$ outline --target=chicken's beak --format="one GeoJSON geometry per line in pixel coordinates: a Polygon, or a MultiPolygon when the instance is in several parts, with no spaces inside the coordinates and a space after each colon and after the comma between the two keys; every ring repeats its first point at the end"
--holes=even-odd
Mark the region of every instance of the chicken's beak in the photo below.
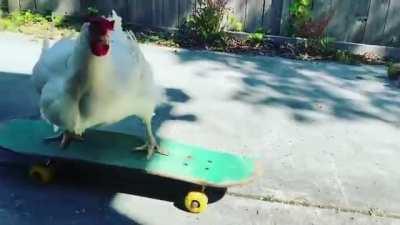
{"type": "Polygon", "coordinates": [[[100,42],[105,45],[109,45],[110,41],[110,36],[111,35],[107,34],[103,36],[100,36],[99,38],[99,42],[100,42]]]}

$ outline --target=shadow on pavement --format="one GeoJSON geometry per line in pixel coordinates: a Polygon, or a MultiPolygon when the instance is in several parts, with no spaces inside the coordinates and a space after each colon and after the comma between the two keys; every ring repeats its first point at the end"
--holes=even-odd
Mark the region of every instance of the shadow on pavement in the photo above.
{"type": "MultiPolygon", "coordinates": [[[[23,156],[17,156],[0,148],[0,217],[1,225],[12,225],[35,224],[46,225],[55,224],[59,225],[68,224],[89,225],[87,224],[108,225],[141,224],[115,211],[110,205],[116,193],[124,193],[171,202],[178,208],[182,208],[183,197],[186,192],[193,189],[193,185],[186,183],[123,169],[99,166],[90,164],[66,163],[57,164],[59,168],[58,178],[53,184],[45,186],[32,183],[27,177],[28,166],[33,160],[23,156]]],[[[31,83],[30,76],[26,74],[21,74],[0,72],[0,121],[18,118],[24,118],[39,119],[38,98],[31,83]]],[[[190,100],[190,96],[178,89],[167,88],[166,93],[168,101],[156,110],[157,115],[153,121],[153,129],[156,134],[164,122],[171,120],[180,120],[194,123],[198,118],[192,114],[178,115],[174,113],[174,103],[182,104],[190,100]]],[[[225,194],[225,189],[206,189],[211,203],[220,199],[225,194]]],[[[120,125],[127,127],[132,126],[135,134],[145,132],[139,120],[136,124],[124,124],[123,120],[120,125]]]]}
{"type": "Polygon", "coordinates": [[[232,100],[242,102],[257,107],[283,108],[289,113],[294,121],[301,123],[315,123],[321,121],[321,116],[348,121],[370,120],[383,122],[396,127],[400,125],[399,115],[400,111],[399,89],[390,84],[386,77],[386,70],[378,66],[353,66],[340,64],[332,62],[312,62],[292,60],[276,57],[253,57],[246,55],[225,54],[203,51],[192,51],[184,50],[176,53],[182,65],[199,62],[209,62],[210,66],[199,71],[197,76],[205,76],[217,70],[223,70],[227,68],[244,75],[237,80],[241,85],[231,96],[232,100]],[[362,103],[359,98],[363,99],[362,103]]]}
{"type": "MultiPolygon", "coordinates": [[[[56,162],[57,174],[54,182],[46,185],[38,184],[29,178],[28,173],[29,166],[33,161],[26,157],[14,155],[8,157],[8,161],[4,160],[6,154],[13,154],[0,150],[0,176],[1,180],[0,191],[0,219],[3,225],[39,224],[43,225],[58,224],[80,224],[85,225],[90,224],[103,225],[114,224],[118,225],[131,224],[141,224],[120,214],[112,208],[113,197],[118,193],[122,193],[170,202],[178,208],[183,209],[183,199],[186,192],[200,188],[191,184],[174,180],[146,174],[126,169],[114,168],[90,164],[73,162],[56,162]]],[[[208,188],[206,192],[210,203],[216,202],[224,196],[226,189],[208,188]]]]}

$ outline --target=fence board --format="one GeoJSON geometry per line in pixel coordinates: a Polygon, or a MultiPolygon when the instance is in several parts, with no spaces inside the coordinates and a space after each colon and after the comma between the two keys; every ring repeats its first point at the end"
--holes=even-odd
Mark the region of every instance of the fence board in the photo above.
{"type": "MultiPolygon", "coordinates": [[[[320,21],[325,19],[328,17],[333,15],[334,13],[334,9],[332,6],[332,0],[313,0],[312,9],[312,19],[315,21],[320,21]]],[[[325,27],[325,32],[328,33],[330,23],[331,25],[334,18],[335,17],[331,17],[331,19],[328,24],[326,28],[325,27]]]]}
{"type": "Polygon", "coordinates": [[[179,1],[181,0],[162,0],[161,11],[161,26],[168,27],[175,27],[178,25],[179,15],[179,1]]]}
{"type": "Polygon", "coordinates": [[[56,13],[54,14],[63,15],[70,15],[77,14],[81,12],[81,5],[79,0],[73,0],[65,1],[61,0],[60,0],[53,1],[53,11],[56,13]]]}
{"type": "Polygon", "coordinates": [[[152,24],[150,25],[157,26],[162,26],[162,20],[163,4],[163,0],[151,0],[152,2],[152,11],[151,9],[152,24]]]}
{"type": "Polygon", "coordinates": [[[183,23],[190,14],[191,16],[191,14],[193,10],[196,6],[196,0],[178,0],[178,12],[179,10],[178,17],[178,25],[183,23]]]}
{"type": "Polygon", "coordinates": [[[264,10],[263,8],[264,4],[264,0],[247,0],[246,5],[246,19],[245,26],[246,26],[245,30],[251,32],[255,31],[258,28],[262,27],[263,23],[263,16],[264,10]]]}
{"type": "Polygon", "coordinates": [[[264,27],[265,27],[270,30],[271,34],[275,35],[279,35],[281,30],[281,20],[282,14],[283,0],[270,0],[270,4],[269,5],[265,4],[264,15],[264,27]]]}
{"type": "Polygon", "coordinates": [[[312,9],[312,15],[313,19],[320,19],[325,17],[329,15],[332,11],[332,0],[313,0],[312,9]]]}
{"type": "Polygon", "coordinates": [[[272,1],[274,0],[264,0],[263,5],[263,13],[262,17],[261,26],[262,27],[270,32],[272,31],[273,18],[272,17],[272,1]]]}
{"type": "Polygon", "coordinates": [[[35,1],[33,0],[19,0],[19,9],[22,10],[34,10],[36,9],[35,5],[35,1]]]}
{"type": "Polygon", "coordinates": [[[17,10],[21,9],[19,7],[19,1],[13,0],[8,0],[8,8],[10,12],[17,10]]]}
{"type": "Polygon", "coordinates": [[[242,22],[245,27],[246,25],[246,6],[247,0],[230,0],[228,3],[227,7],[229,7],[232,11],[235,17],[242,22]]]}
{"type": "Polygon", "coordinates": [[[39,12],[44,13],[50,12],[57,8],[58,1],[46,0],[36,0],[36,4],[37,8],[35,9],[39,12]]]}
{"type": "Polygon", "coordinates": [[[146,0],[148,1],[136,0],[130,0],[128,5],[129,13],[128,19],[131,23],[145,25],[152,25],[152,1],[146,0]]]}
{"type": "Polygon", "coordinates": [[[351,1],[345,0],[332,0],[332,9],[335,13],[329,26],[328,27],[328,35],[335,37],[338,41],[362,42],[365,30],[367,20],[368,16],[369,4],[370,0],[351,1]]]}
{"type": "Polygon", "coordinates": [[[0,0],[0,10],[4,11],[8,10],[8,1],[6,0],[0,0]]]}
{"type": "Polygon", "coordinates": [[[350,12],[348,10],[348,26],[346,26],[350,29],[347,31],[347,36],[345,40],[346,41],[354,42],[359,43],[363,40],[366,27],[366,25],[368,17],[368,12],[370,5],[370,0],[361,0],[359,1],[351,1],[350,12]]]}
{"type": "Polygon", "coordinates": [[[390,3],[388,15],[386,21],[384,33],[384,37],[383,42],[387,44],[398,46],[400,46],[400,39],[399,41],[400,35],[400,0],[391,0],[390,3]]]}
{"type": "MultiPolygon", "coordinates": [[[[328,27],[328,35],[333,37],[339,41],[343,41],[362,42],[372,44],[384,44],[400,46],[400,0],[313,0],[313,18],[319,19],[333,10],[335,13],[328,27]]],[[[89,5],[95,6],[102,13],[109,14],[113,8],[127,22],[132,22],[137,24],[170,27],[174,27],[183,22],[195,6],[196,0],[79,0],[2,0],[8,4],[9,11],[24,9],[38,10],[40,12],[53,11],[59,14],[72,14],[85,11],[89,5]]],[[[232,8],[235,16],[244,24],[246,31],[253,31],[260,26],[269,29],[272,34],[279,35],[287,35],[289,12],[289,5],[295,0],[229,0],[228,6],[232,8]]]]}
{"type": "Polygon", "coordinates": [[[289,21],[290,13],[289,15],[289,10],[290,4],[295,0],[283,0],[281,12],[280,29],[280,34],[283,35],[287,35],[288,33],[289,21]]]}
{"type": "Polygon", "coordinates": [[[270,0],[270,5],[265,4],[264,15],[264,27],[270,30],[271,34],[275,35],[279,35],[280,34],[281,24],[281,16],[283,9],[283,0],[270,0]]]}
{"type": "Polygon", "coordinates": [[[369,14],[363,41],[365,43],[372,44],[376,44],[380,43],[383,39],[385,26],[386,18],[387,17],[389,8],[390,0],[371,0],[371,6],[370,4],[369,14]]]}
{"type": "Polygon", "coordinates": [[[332,0],[331,3],[331,10],[335,12],[334,13],[333,17],[328,27],[327,32],[329,36],[335,37],[338,41],[342,41],[346,39],[347,35],[347,26],[349,26],[348,21],[348,10],[351,6],[351,1],[345,0],[332,0]]]}

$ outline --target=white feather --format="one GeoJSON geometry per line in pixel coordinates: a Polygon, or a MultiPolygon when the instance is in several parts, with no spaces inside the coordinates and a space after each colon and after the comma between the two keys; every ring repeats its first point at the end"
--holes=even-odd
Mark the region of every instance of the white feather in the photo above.
{"type": "Polygon", "coordinates": [[[124,32],[121,26],[121,19],[114,11],[112,17],[115,22],[115,28],[111,35],[110,51],[106,56],[98,57],[91,54],[88,43],[88,23],[82,26],[80,34],[76,39],[66,38],[59,41],[51,48],[44,48],[40,58],[33,70],[33,82],[40,96],[40,110],[44,119],[61,129],[70,131],[81,135],[86,129],[96,125],[114,123],[132,115],[145,119],[151,118],[155,108],[163,99],[163,94],[161,90],[154,82],[152,70],[149,63],[145,59],[133,34],[124,32]]]}

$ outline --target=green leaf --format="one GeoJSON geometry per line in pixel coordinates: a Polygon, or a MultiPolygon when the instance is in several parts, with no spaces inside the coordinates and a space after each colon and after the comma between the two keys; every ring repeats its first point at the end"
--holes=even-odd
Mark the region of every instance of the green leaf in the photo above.
{"type": "Polygon", "coordinates": [[[310,6],[312,4],[312,0],[298,0],[301,5],[306,6],[310,6]]]}

